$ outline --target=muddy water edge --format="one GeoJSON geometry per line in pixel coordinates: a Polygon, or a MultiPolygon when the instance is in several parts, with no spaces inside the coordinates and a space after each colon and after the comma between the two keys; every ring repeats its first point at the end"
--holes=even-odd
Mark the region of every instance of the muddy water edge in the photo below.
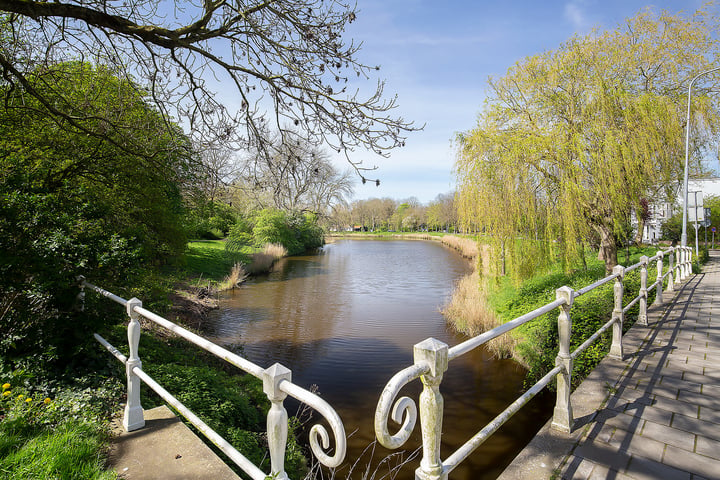
{"type": "MultiPolygon", "coordinates": [[[[316,386],[319,394],[337,410],[349,435],[347,461],[336,471],[336,478],[362,479],[368,464],[381,467],[374,479],[379,479],[388,468],[381,460],[394,452],[372,443],[374,410],[384,386],[396,372],[412,364],[412,346],[431,336],[452,346],[466,339],[453,331],[439,311],[451,294],[454,283],[471,270],[468,262],[451,249],[436,242],[413,240],[372,240],[338,240],[312,255],[284,258],[270,274],[253,279],[221,298],[220,308],[212,313],[205,325],[205,335],[215,342],[230,348],[264,368],[278,362],[291,369],[293,382],[306,388],[316,386]]],[[[521,394],[525,371],[512,360],[498,360],[482,348],[451,361],[440,388],[445,401],[442,458],[446,458],[482,428],[521,394]]],[[[553,398],[546,394],[533,400],[450,475],[453,480],[494,479],[534,435],[551,414],[553,398]]],[[[419,424],[403,449],[406,456],[420,445],[419,424]]],[[[420,461],[416,458],[402,469],[397,480],[410,480],[420,461]]],[[[417,379],[401,393],[417,400],[422,385],[417,379]]],[[[292,414],[298,406],[287,400],[288,411],[292,414]]]]}

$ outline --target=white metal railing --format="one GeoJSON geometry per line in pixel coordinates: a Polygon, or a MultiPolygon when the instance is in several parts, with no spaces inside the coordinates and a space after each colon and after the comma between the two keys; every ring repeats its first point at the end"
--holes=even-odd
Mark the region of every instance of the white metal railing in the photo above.
{"type": "Polygon", "coordinates": [[[332,407],[317,395],[292,383],[290,370],[279,363],[265,369],[193,333],[142,307],[142,302],[136,298],[127,300],[89,283],[80,277],[80,300],[84,299],[85,287],[124,306],[130,318],[128,330],[129,357],[125,356],[98,334],[94,334],[95,339],[126,366],[127,386],[127,401],[122,424],[127,431],[137,430],[145,425],[140,398],[140,381],[144,382],[191,423],[254,480],[276,479],[281,480],[288,478],[284,468],[284,461],[288,430],[288,414],[282,402],[289,395],[319,412],[330,426],[335,440],[335,448],[332,456],[325,452],[330,449],[330,439],[327,429],[318,423],[312,427],[309,435],[311,450],[321,463],[329,467],[339,466],[345,457],[347,447],[345,430],[341,419],[332,407]],[[263,381],[263,390],[272,404],[267,417],[267,435],[272,470],[268,475],[251,462],[142,370],[142,365],[138,352],[140,333],[140,316],[169,330],[233,365],[263,381]]]}
{"type": "Polygon", "coordinates": [[[414,364],[395,374],[386,385],[379,399],[374,418],[377,440],[386,448],[397,449],[409,439],[417,421],[418,408],[414,400],[406,396],[396,399],[401,389],[406,385],[419,378],[424,386],[419,399],[423,457],[415,473],[416,480],[434,480],[447,479],[449,474],[490,436],[555,378],[557,379],[557,397],[553,415],[552,427],[570,433],[574,422],[570,399],[573,361],[606,331],[612,328],[612,341],[609,356],[623,358],[622,329],[625,313],[639,303],[638,324],[647,325],[647,292],[656,289],[655,305],[663,302],[663,283],[667,280],[667,291],[674,290],[674,280],[685,280],[691,273],[691,247],[672,247],[651,257],[643,256],[637,264],[628,267],[616,266],[610,275],[577,291],[567,286],[557,289],[554,301],[453,347],[433,338],[426,339],[414,346],[414,364]],[[560,308],[558,319],[559,349],[555,367],[474,436],[443,461],[440,450],[444,402],[439,388],[450,361],[556,308],[560,308]],[[611,319],[574,351],[570,352],[571,325],[571,309],[574,299],[614,280],[614,304],[611,319]],[[638,295],[623,307],[625,274],[640,268],[640,286],[638,295]],[[655,282],[647,286],[648,266],[653,261],[657,262],[657,274],[655,282]],[[388,422],[390,418],[400,426],[396,434],[389,433],[388,422]],[[669,258],[668,268],[664,269],[664,256],[669,258]]]}

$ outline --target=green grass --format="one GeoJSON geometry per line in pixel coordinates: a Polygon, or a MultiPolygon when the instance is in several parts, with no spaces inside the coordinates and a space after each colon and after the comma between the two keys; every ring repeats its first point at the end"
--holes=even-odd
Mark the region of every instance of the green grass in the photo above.
{"type": "Polygon", "coordinates": [[[251,253],[251,249],[242,253],[231,253],[226,251],[224,241],[220,240],[203,240],[199,241],[193,241],[188,243],[187,250],[185,257],[186,262],[185,267],[187,274],[193,277],[218,282],[222,281],[230,272],[234,264],[238,262],[246,264],[249,260],[249,253],[251,253]]]}
{"type": "MultiPolygon", "coordinates": [[[[488,299],[492,308],[505,323],[555,300],[555,290],[566,285],[577,290],[605,277],[604,263],[597,260],[596,253],[589,253],[586,259],[588,268],[575,270],[568,273],[562,272],[558,266],[548,272],[534,276],[518,285],[506,278],[501,279],[493,288],[488,299]]],[[[515,358],[528,367],[528,380],[531,385],[553,367],[558,348],[557,327],[557,311],[539,317],[513,331],[512,335],[519,340],[514,353],[515,358]]],[[[571,349],[576,348],[610,318],[613,306],[613,283],[611,282],[576,299],[571,310],[573,325],[571,343],[571,349]]],[[[600,340],[576,358],[572,385],[577,385],[607,353],[610,342],[610,333],[606,332],[600,340]]],[[[632,248],[628,251],[619,252],[619,263],[628,266],[637,263],[642,255],[650,257],[657,253],[657,248],[632,248]]],[[[625,305],[639,293],[639,270],[625,276],[625,305]]],[[[626,331],[636,320],[638,305],[628,311],[623,327],[626,331]]],[[[654,291],[650,291],[648,300],[650,304],[654,298],[654,291]]],[[[653,278],[651,266],[649,278],[653,278]]]]}
{"type": "Polygon", "coordinates": [[[24,376],[14,374],[2,377],[2,394],[0,398],[0,478],[8,480],[44,479],[83,480],[108,480],[118,478],[114,472],[105,468],[104,454],[107,450],[109,419],[112,411],[117,411],[122,385],[118,380],[97,381],[85,376],[70,385],[54,388],[38,382],[33,388],[24,376]]]}
{"type": "Polygon", "coordinates": [[[34,425],[23,418],[7,419],[0,424],[0,476],[7,480],[46,479],[81,480],[109,480],[118,478],[114,472],[103,468],[101,459],[97,453],[104,449],[107,435],[95,425],[71,417],[58,425],[34,425]]]}

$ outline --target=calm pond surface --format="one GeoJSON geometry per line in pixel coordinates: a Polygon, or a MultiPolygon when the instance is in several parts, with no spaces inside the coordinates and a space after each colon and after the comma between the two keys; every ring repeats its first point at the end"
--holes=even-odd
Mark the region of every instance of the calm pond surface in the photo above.
{"type": "MultiPolygon", "coordinates": [[[[373,421],[376,404],[385,385],[393,375],[413,362],[412,346],[430,336],[454,346],[466,338],[452,331],[439,311],[450,295],[455,281],[470,271],[469,262],[438,242],[398,240],[339,240],[325,246],[318,254],[283,259],[276,270],[269,275],[251,280],[222,299],[220,309],[214,312],[205,327],[205,335],[215,342],[238,351],[245,357],[264,368],[278,362],[291,369],[293,382],[306,388],[316,385],[319,393],[339,414],[349,435],[347,459],[337,478],[346,478],[349,464],[358,463],[352,478],[359,478],[373,452],[364,450],[374,439],[373,421]]],[[[446,458],[517,398],[522,390],[524,370],[511,360],[495,360],[483,349],[476,350],[452,361],[440,386],[445,402],[442,458],[446,458]]],[[[495,478],[550,416],[553,399],[550,394],[533,400],[450,475],[453,480],[495,478]]],[[[419,457],[404,468],[398,479],[412,479],[414,470],[419,464],[419,457]]],[[[419,422],[412,437],[403,448],[409,452],[420,445],[419,422]]],[[[402,392],[417,400],[421,385],[417,379],[402,392]]],[[[393,452],[377,445],[373,454],[375,462],[393,452]]],[[[290,414],[296,406],[286,400],[290,414]]],[[[395,433],[394,422],[390,421],[390,432],[395,433]]]]}

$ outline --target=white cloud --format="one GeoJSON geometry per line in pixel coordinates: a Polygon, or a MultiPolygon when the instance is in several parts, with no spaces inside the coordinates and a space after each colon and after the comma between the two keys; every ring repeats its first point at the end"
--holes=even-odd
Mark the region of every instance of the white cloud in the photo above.
{"type": "Polygon", "coordinates": [[[585,30],[589,24],[587,17],[582,7],[584,6],[585,2],[579,1],[573,1],[566,4],[564,10],[565,19],[571,23],[576,30],[585,30]]]}

